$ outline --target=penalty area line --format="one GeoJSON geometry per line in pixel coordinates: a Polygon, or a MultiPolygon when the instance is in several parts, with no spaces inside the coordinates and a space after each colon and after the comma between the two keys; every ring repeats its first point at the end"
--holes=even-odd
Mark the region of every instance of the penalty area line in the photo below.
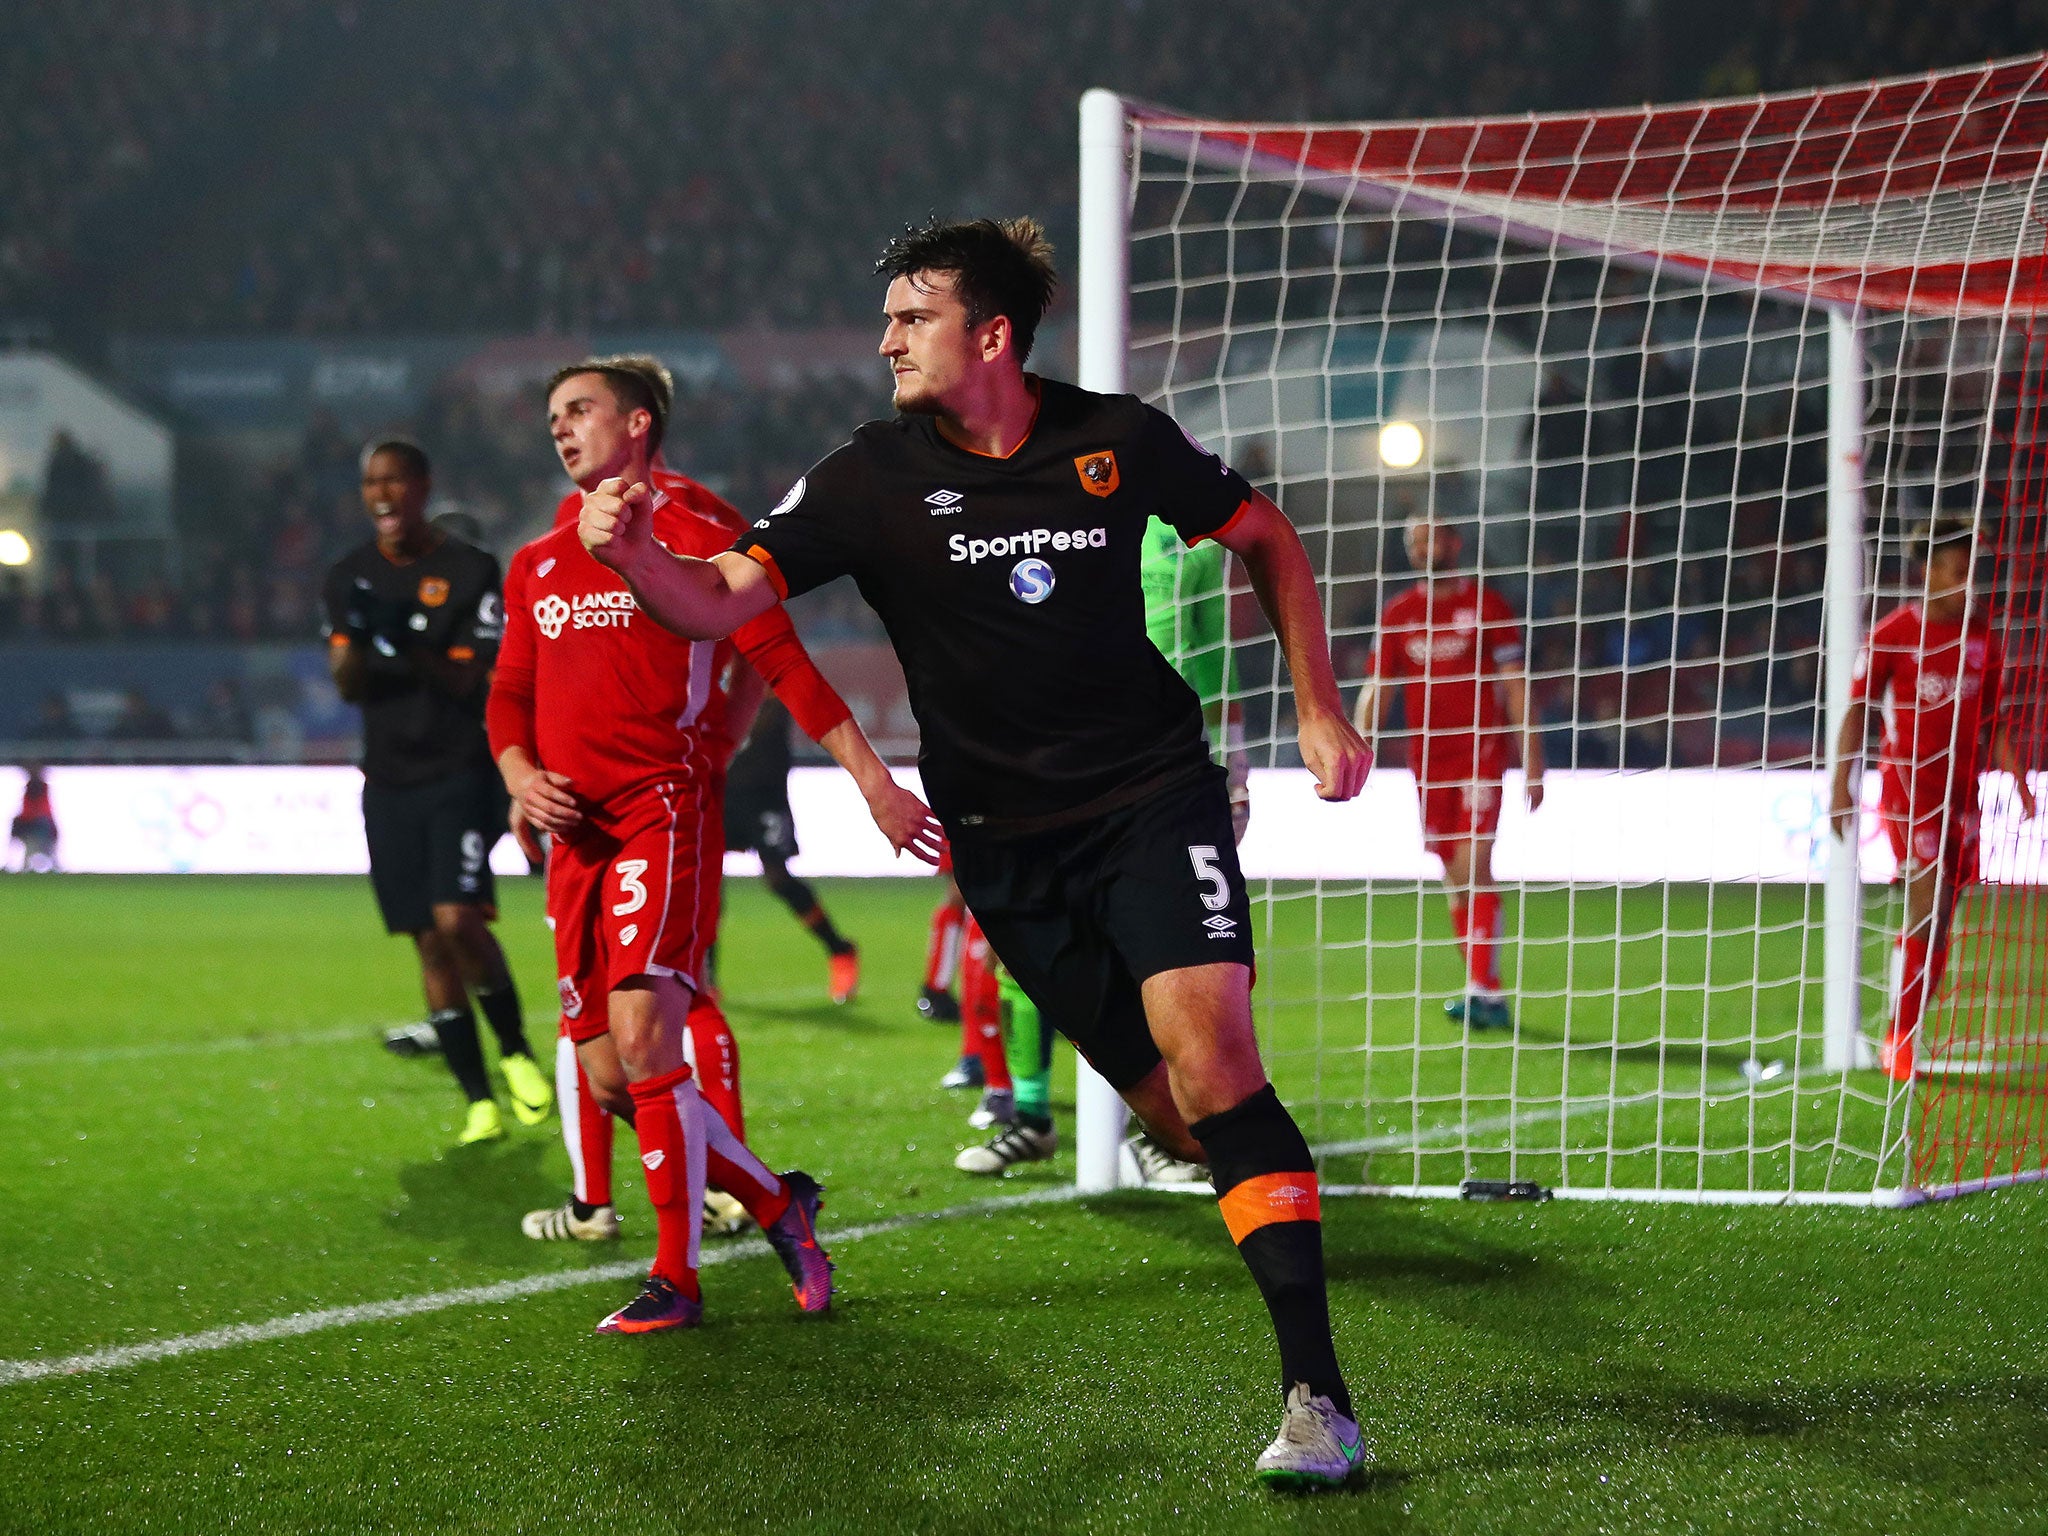
{"type": "MultiPolygon", "coordinates": [[[[494,1283],[294,1314],[253,1323],[235,1324],[186,1335],[61,1357],[0,1360],[0,1388],[38,1380],[108,1373],[155,1361],[474,1306],[487,1306],[584,1286],[645,1275],[646,1261],[620,1261],[583,1269],[552,1271],[494,1283]]],[[[927,1224],[1071,1200],[1079,1194],[1073,1185],[1060,1186],[973,1201],[928,1212],[908,1214],[824,1233],[827,1244],[834,1247],[927,1224]]],[[[701,1268],[771,1253],[764,1241],[755,1239],[707,1249],[700,1258],[701,1268]]]]}

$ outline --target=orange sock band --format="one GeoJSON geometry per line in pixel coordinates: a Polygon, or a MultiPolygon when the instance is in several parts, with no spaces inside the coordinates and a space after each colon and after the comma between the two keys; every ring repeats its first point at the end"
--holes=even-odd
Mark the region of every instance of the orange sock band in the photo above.
{"type": "Polygon", "coordinates": [[[1319,1181],[1315,1172],[1273,1172],[1241,1181],[1220,1197],[1219,1205],[1233,1242],[1240,1244],[1253,1232],[1272,1223],[1294,1221],[1320,1221],[1319,1181]]]}

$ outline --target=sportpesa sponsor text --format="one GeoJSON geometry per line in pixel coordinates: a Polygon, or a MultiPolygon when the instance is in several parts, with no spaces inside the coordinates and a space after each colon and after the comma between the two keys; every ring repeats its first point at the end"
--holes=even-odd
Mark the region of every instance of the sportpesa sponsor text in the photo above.
{"type": "Polygon", "coordinates": [[[985,558],[1006,558],[1014,555],[1037,554],[1047,549],[1062,550],[1108,547],[1106,527],[1081,530],[1051,530],[1041,527],[1009,536],[984,539],[955,534],[948,539],[951,561],[974,564],[985,558]]]}

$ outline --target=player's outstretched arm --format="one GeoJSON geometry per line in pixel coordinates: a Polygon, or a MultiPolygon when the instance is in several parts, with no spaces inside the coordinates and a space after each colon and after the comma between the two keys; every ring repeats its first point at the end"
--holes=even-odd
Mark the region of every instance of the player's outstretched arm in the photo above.
{"type": "Polygon", "coordinates": [[[2028,780],[2026,768],[2014,749],[2007,729],[2002,724],[1994,727],[1991,741],[1990,760],[1993,767],[2007,773],[2013,780],[2024,820],[2032,820],[2036,813],[2036,801],[2028,780]]]}
{"type": "Polygon", "coordinates": [[[1865,748],[1867,725],[1867,702],[1859,698],[1850,701],[1839,730],[1836,745],[1836,766],[1830,788],[1829,821],[1836,836],[1846,840],[1854,836],[1857,799],[1852,787],[1852,776],[1861,762],[1865,748]]]}
{"type": "Polygon", "coordinates": [[[916,794],[898,785],[866,737],[858,722],[850,716],[819,738],[819,742],[854,779],[861,790],[878,828],[898,853],[908,851],[925,863],[938,865],[944,844],[944,834],[934,814],[916,794]]]}
{"type": "Polygon", "coordinates": [[[1299,744],[1304,762],[1316,778],[1318,795],[1327,800],[1350,800],[1362,789],[1372,763],[1372,750],[1346,717],[1330,657],[1319,595],[1308,557],[1291,523],[1271,500],[1257,493],[1219,540],[1239,557],[1278,639],[1292,675],[1296,699],[1299,744]]]}
{"type": "Polygon", "coordinates": [[[1509,721],[1521,733],[1526,802],[1531,814],[1541,808],[1544,798],[1545,751],[1539,722],[1531,712],[1528,695],[1527,676],[1518,664],[1503,663],[1498,666],[1499,678],[1509,721]]]}
{"type": "Polygon", "coordinates": [[[618,572],[628,582],[641,609],[664,628],[689,639],[719,639],[773,606],[779,598],[763,567],[745,556],[727,552],[708,561],[670,553],[653,537],[653,498],[645,485],[611,478],[585,494],[579,518],[579,537],[596,559],[618,572]]]}

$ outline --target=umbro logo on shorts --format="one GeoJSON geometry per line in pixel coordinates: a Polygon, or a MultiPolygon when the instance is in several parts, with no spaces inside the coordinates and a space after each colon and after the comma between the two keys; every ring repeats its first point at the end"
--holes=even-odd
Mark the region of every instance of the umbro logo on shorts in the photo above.
{"type": "Polygon", "coordinates": [[[645,1168],[651,1171],[657,1170],[665,1160],[665,1152],[661,1149],[655,1149],[642,1154],[641,1160],[645,1168]]]}
{"type": "Polygon", "coordinates": [[[1230,937],[1234,934],[1237,924],[1234,919],[1219,913],[1205,919],[1201,925],[1210,931],[1210,936],[1216,938],[1230,937]]]}

